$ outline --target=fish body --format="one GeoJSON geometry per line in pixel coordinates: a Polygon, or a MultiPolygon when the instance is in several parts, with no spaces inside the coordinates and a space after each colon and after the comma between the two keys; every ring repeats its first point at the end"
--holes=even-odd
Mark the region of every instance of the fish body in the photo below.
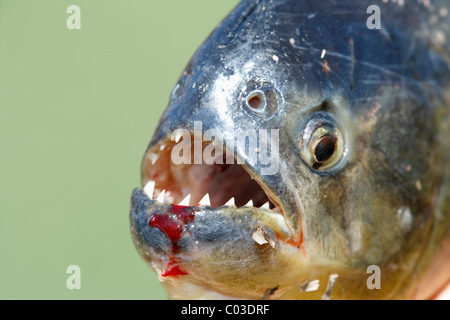
{"type": "Polygon", "coordinates": [[[450,17],[448,1],[244,0],[222,22],[197,51],[181,75],[142,161],[142,189],[133,190],[130,218],[132,237],[138,252],[157,274],[170,298],[326,299],[423,299],[435,297],[450,280],[450,77],[450,17]],[[379,8],[380,30],[371,24],[379,8]]]}

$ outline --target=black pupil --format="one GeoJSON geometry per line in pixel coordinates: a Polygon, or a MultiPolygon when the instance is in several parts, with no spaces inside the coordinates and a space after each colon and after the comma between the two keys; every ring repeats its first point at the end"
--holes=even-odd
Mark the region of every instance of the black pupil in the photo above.
{"type": "Polygon", "coordinates": [[[334,153],[335,151],[336,146],[336,142],[337,140],[335,136],[329,135],[324,135],[326,136],[321,137],[315,148],[315,154],[314,152],[315,159],[318,163],[322,163],[330,159],[334,153]]]}

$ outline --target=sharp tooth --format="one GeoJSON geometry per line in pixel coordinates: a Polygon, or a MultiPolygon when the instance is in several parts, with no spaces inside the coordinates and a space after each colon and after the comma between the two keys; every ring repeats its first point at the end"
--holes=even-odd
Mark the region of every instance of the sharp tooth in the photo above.
{"type": "Polygon", "coordinates": [[[159,195],[156,200],[161,203],[164,203],[165,189],[159,194],[159,195]]]}
{"type": "Polygon", "coordinates": [[[200,200],[199,204],[203,206],[211,206],[209,194],[208,193],[200,200]]]}
{"type": "Polygon", "coordinates": [[[159,158],[157,154],[151,153],[149,156],[150,160],[152,165],[154,165],[158,159],[159,158]]]}
{"type": "Polygon", "coordinates": [[[190,198],[191,198],[191,194],[190,194],[182,200],[179,204],[181,206],[189,206],[190,198]]]}
{"type": "Polygon", "coordinates": [[[321,299],[324,300],[330,300],[331,296],[333,290],[338,277],[338,274],[335,273],[330,275],[328,280],[327,287],[327,288],[321,299]]]}
{"type": "Polygon", "coordinates": [[[233,196],[228,202],[223,205],[226,206],[236,206],[235,203],[235,199],[233,196]]]}
{"type": "Polygon", "coordinates": [[[153,199],[153,194],[155,185],[155,181],[149,181],[144,188],[144,191],[149,198],[152,199],[153,199]]]}
{"type": "Polygon", "coordinates": [[[257,228],[252,235],[252,239],[260,245],[267,244],[268,244],[273,248],[275,248],[276,243],[274,239],[269,235],[263,227],[259,226],[257,228]]]}
{"type": "Polygon", "coordinates": [[[265,238],[263,229],[260,227],[258,227],[257,230],[254,231],[252,235],[252,239],[260,245],[266,244],[269,243],[266,238],[265,238]]]}
{"type": "Polygon", "coordinates": [[[311,280],[313,281],[308,281],[301,286],[302,293],[303,292],[312,292],[318,290],[320,285],[320,281],[318,280],[311,280]]]}
{"type": "Polygon", "coordinates": [[[165,149],[166,145],[164,144],[159,147],[159,148],[161,151],[165,149]]]}
{"type": "Polygon", "coordinates": [[[260,207],[262,208],[269,209],[270,211],[270,207],[269,202],[267,202],[260,207]]]}
{"type": "Polygon", "coordinates": [[[244,206],[250,207],[254,207],[254,205],[252,199],[244,206]]]}

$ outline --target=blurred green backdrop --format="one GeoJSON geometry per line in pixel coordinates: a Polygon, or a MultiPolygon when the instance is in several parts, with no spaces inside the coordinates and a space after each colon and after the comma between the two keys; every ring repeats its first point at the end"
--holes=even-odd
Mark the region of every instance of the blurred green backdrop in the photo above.
{"type": "Polygon", "coordinates": [[[177,79],[195,50],[226,14],[237,4],[238,0],[132,0],[72,0],[0,0],[0,299],[165,299],[166,295],[154,274],[138,256],[131,241],[128,222],[129,203],[132,189],[140,185],[140,161],[177,79]],[[73,264],[81,267],[81,290],[68,290],[66,286],[66,268],[73,264]],[[76,3],[81,9],[81,30],[70,30],[66,27],[67,7],[76,3]]]}

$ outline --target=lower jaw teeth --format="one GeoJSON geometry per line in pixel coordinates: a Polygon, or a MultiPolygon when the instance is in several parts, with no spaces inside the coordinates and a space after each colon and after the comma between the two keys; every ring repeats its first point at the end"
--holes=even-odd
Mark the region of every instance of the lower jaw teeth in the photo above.
{"type": "MultiPolygon", "coordinates": [[[[149,181],[144,188],[144,192],[150,200],[154,200],[153,196],[155,187],[155,181],[149,181]]],[[[211,206],[210,198],[208,192],[199,202],[197,206],[211,206]]],[[[162,204],[167,204],[165,200],[165,188],[158,196],[155,200],[162,204]]],[[[190,204],[191,195],[190,194],[182,200],[178,205],[181,206],[189,206],[190,204]]],[[[235,203],[234,197],[232,197],[221,207],[237,207],[235,203]]],[[[269,202],[265,202],[259,209],[265,209],[271,211],[269,204],[269,202]]],[[[247,204],[242,207],[256,208],[252,200],[250,200],[247,204]]]]}

